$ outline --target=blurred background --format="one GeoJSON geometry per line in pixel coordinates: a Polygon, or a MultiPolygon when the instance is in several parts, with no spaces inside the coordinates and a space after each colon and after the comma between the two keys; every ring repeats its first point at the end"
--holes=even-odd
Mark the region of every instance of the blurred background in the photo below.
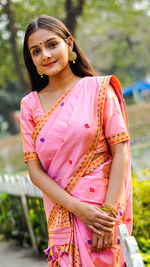
{"type": "MultiPolygon", "coordinates": [[[[149,197],[150,179],[150,68],[150,0],[111,0],[107,1],[101,0],[41,0],[37,1],[33,0],[1,0],[0,5],[0,175],[1,179],[0,188],[0,201],[1,207],[0,212],[1,236],[9,238],[19,238],[21,245],[33,245],[27,225],[19,222],[24,219],[19,208],[14,210],[16,203],[21,203],[19,193],[12,193],[11,188],[11,182],[15,176],[26,177],[26,167],[23,160],[23,155],[20,131],[19,115],[21,98],[29,92],[28,79],[24,65],[22,48],[25,29],[34,18],[42,14],[50,15],[58,18],[64,22],[72,32],[81,48],[96,71],[101,75],[108,75],[113,74],[117,76],[121,82],[128,115],[131,140],[132,158],[133,194],[134,218],[134,226],[133,233],[137,241],[146,266],[150,266],[150,201],[149,197]],[[4,185],[7,179],[7,186],[4,185]]],[[[40,194],[34,196],[30,194],[25,190],[30,223],[33,229],[38,249],[44,248],[47,241],[46,234],[46,227],[40,225],[47,225],[39,219],[43,213],[42,202],[40,194]]]]}

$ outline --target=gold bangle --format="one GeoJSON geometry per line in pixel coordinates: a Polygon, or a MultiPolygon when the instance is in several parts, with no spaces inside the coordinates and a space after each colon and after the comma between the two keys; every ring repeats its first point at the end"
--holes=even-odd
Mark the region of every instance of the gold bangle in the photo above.
{"type": "Polygon", "coordinates": [[[103,203],[105,204],[102,204],[101,208],[102,210],[106,210],[111,211],[114,216],[117,217],[118,213],[118,212],[115,207],[114,207],[109,204],[103,203]]]}

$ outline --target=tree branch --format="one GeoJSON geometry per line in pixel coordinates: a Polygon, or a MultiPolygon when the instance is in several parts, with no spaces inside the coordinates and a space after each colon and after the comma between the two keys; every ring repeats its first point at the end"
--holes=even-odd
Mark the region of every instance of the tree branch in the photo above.
{"type": "Polygon", "coordinates": [[[83,9],[85,1],[86,0],[78,0],[78,3],[75,5],[73,1],[74,0],[66,0],[65,4],[66,12],[66,16],[65,23],[66,25],[70,30],[73,35],[75,34],[75,30],[77,25],[77,17],[81,15],[83,13],[83,9]]]}

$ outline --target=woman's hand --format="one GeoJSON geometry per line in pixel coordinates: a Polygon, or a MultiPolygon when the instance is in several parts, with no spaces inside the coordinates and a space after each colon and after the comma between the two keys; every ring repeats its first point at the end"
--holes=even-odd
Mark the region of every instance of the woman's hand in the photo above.
{"type": "Polygon", "coordinates": [[[99,252],[105,250],[107,248],[111,248],[112,246],[114,236],[113,231],[111,232],[101,231],[101,235],[98,234],[94,232],[92,234],[92,252],[99,252]]]}
{"type": "MultiPolygon", "coordinates": [[[[101,231],[101,234],[100,235],[94,232],[92,234],[92,252],[99,252],[105,250],[107,248],[111,248],[113,243],[114,235],[114,226],[111,232],[105,231],[101,231]]],[[[109,216],[114,218],[114,216],[111,211],[112,210],[105,210],[105,214],[107,214],[109,216]]]]}
{"type": "Polygon", "coordinates": [[[78,202],[78,204],[73,212],[91,231],[99,235],[100,235],[102,230],[110,233],[115,225],[116,225],[115,220],[116,219],[112,217],[107,215],[105,212],[96,206],[88,203],[82,202],[78,202]]]}

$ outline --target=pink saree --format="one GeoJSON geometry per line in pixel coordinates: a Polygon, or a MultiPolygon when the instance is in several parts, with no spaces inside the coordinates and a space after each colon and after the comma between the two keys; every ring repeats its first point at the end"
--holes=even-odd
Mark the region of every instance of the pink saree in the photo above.
{"type": "MultiPolygon", "coordinates": [[[[58,184],[74,197],[82,201],[87,202],[100,207],[105,200],[112,159],[110,151],[110,145],[126,141],[128,144],[128,152],[130,153],[128,126],[126,113],[120,84],[115,76],[107,76],[103,77],[84,77],[72,88],[67,91],[47,113],[43,111],[36,91],[32,92],[22,99],[21,108],[21,125],[23,145],[24,149],[25,161],[39,159],[48,176],[55,180],[58,184]],[[101,156],[94,160],[92,160],[95,154],[102,152],[101,156]],[[109,83],[112,85],[113,89],[108,88],[109,83]]],[[[99,253],[97,252],[92,252],[92,233],[77,217],[69,213],[66,209],[51,201],[47,196],[43,194],[44,206],[47,218],[49,242],[48,247],[45,252],[48,256],[48,261],[49,267],[53,266],[70,267],[75,266],[90,267],[99,266],[108,267],[125,266],[123,255],[121,249],[117,226],[115,228],[114,240],[112,248],[99,253]]],[[[130,234],[132,226],[132,207],[130,162],[129,164],[124,189],[117,208],[119,213],[117,218],[118,224],[125,223],[130,234]]]]}

